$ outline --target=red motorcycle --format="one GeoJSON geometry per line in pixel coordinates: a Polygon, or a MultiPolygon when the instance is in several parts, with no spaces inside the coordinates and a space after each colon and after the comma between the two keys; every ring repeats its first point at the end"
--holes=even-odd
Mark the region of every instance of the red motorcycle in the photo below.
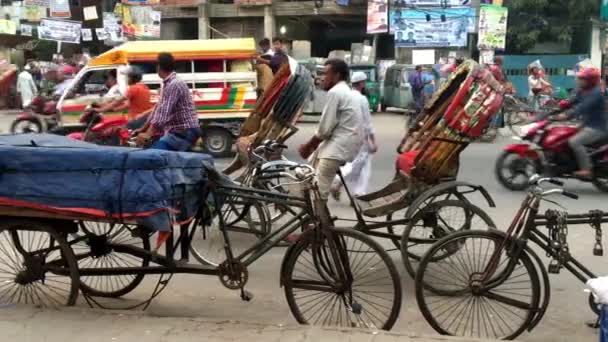
{"type": "MultiPolygon", "coordinates": [[[[525,190],[528,186],[528,179],[534,174],[544,174],[549,177],[570,178],[576,178],[573,174],[578,168],[575,156],[569,148],[568,139],[578,133],[579,127],[563,125],[552,125],[552,120],[542,120],[522,127],[521,136],[515,138],[525,142],[506,146],[496,162],[495,169],[496,176],[502,185],[511,190],[525,190]]],[[[608,139],[587,147],[594,166],[592,179],[579,179],[590,182],[601,191],[608,192],[608,139]]]]}
{"type": "Polygon", "coordinates": [[[131,133],[127,126],[129,122],[126,118],[106,118],[100,113],[94,110],[94,108],[87,108],[78,121],[86,126],[85,130],[82,132],[75,132],[67,135],[68,137],[76,140],[80,140],[100,145],[119,146],[130,146],[131,133]]]}
{"type": "Polygon", "coordinates": [[[40,133],[50,131],[59,125],[58,115],[56,106],[57,102],[53,100],[49,100],[42,96],[37,96],[32,99],[32,101],[17,117],[11,124],[10,132],[13,134],[24,133],[40,133]]]}

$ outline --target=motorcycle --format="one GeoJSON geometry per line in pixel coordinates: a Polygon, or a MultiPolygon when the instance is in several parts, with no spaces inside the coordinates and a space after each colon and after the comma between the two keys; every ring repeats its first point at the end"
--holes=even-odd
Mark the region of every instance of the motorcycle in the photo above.
{"type": "MultiPolygon", "coordinates": [[[[578,168],[576,159],[568,144],[568,139],[573,136],[579,131],[579,127],[564,125],[552,125],[553,121],[544,119],[522,127],[520,136],[514,138],[525,142],[507,145],[497,160],[495,167],[495,173],[500,183],[508,189],[517,191],[526,189],[528,185],[528,178],[534,174],[544,174],[549,177],[564,178],[576,178],[573,174],[578,168]]],[[[578,179],[584,181],[591,182],[595,187],[604,192],[608,192],[608,139],[587,147],[594,166],[592,179],[578,179]]]]}
{"type": "Polygon", "coordinates": [[[37,96],[32,99],[32,101],[16,118],[11,124],[10,131],[12,134],[25,133],[41,133],[46,132],[58,127],[59,119],[57,109],[57,102],[53,100],[50,100],[42,96],[37,96]]]}
{"type": "Polygon", "coordinates": [[[100,145],[119,146],[131,146],[131,132],[126,125],[130,122],[125,118],[106,118],[100,113],[96,111],[94,107],[87,107],[79,119],[80,123],[85,124],[85,130],[82,132],[74,132],[67,135],[69,138],[89,142],[100,145]]]}

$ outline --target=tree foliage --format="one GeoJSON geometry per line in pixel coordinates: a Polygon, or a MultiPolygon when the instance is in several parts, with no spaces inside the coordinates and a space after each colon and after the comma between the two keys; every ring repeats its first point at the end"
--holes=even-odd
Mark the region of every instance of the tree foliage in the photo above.
{"type": "Polygon", "coordinates": [[[588,37],[582,37],[588,33],[591,26],[591,19],[599,16],[599,0],[506,0],[505,4],[509,9],[507,44],[507,50],[512,53],[521,53],[533,47],[538,43],[547,42],[558,42],[570,44],[572,53],[580,52],[581,43],[578,39],[583,38],[583,45],[588,44],[588,37]]]}

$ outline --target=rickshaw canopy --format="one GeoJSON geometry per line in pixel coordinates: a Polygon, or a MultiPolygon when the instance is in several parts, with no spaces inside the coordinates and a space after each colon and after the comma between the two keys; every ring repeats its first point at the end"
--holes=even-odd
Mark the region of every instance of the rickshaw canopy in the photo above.
{"type": "Polygon", "coordinates": [[[253,38],[241,38],[237,39],[188,40],[152,41],[139,41],[127,42],[100,55],[89,62],[89,66],[95,66],[125,64],[132,62],[155,61],[159,52],[164,52],[171,53],[176,60],[194,60],[217,59],[244,59],[256,56],[256,46],[253,38]]]}

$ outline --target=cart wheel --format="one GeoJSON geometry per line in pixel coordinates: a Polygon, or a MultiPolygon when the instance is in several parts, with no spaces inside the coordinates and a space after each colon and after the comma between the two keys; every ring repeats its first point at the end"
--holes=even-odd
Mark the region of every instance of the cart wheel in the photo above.
{"type": "Polygon", "coordinates": [[[27,304],[45,307],[70,306],[75,304],[77,298],[79,285],[79,277],[77,263],[72,250],[62,235],[45,223],[34,220],[8,219],[3,219],[0,226],[0,305],[15,304],[27,304]]]}
{"type": "MultiPolygon", "coordinates": [[[[228,198],[222,209],[222,213],[225,227],[229,237],[233,255],[237,256],[252,246],[260,239],[265,237],[270,231],[270,225],[266,219],[267,215],[264,206],[259,202],[255,202],[239,199],[232,199],[228,198]],[[243,214],[244,209],[248,211],[243,214]]],[[[190,231],[190,251],[195,258],[201,263],[208,265],[217,266],[226,260],[225,245],[224,238],[220,226],[219,219],[214,212],[214,216],[210,224],[192,227],[190,231]]]]}
{"type": "Polygon", "coordinates": [[[417,205],[417,208],[412,208],[412,206],[400,211],[388,214],[386,218],[387,224],[387,229],[388,233],[395,236],[391,240],[397,249],[401,249],[401,238],[407,228],[407,223],[398,224],[394,224],[392,220],[398,219],[401,214],[404,219],[408,219],[406,216],[408,211],[414,210],[410,217],[415,217],[417,213],[425,208],[429,205],[434,202],[453,199],[454,200],[459,200],[464,202],[468,202],[464,196],[453,189],[446,189],[446,192],[439,192],[429,197],[417,205]]]}
{"type": "MultiPolygon", "coordinates": [[[[481,209],[469,203],[462,202],[458,200],[445,200],[437,202],[433,202],[416,213],[409,222],[402,236],[401,243],[401,250],[402,258],[405,268],[413,279],[415,276],[418,263],[424,255],[436,241],[454,232],[473,229],[480,230],[495,229],[495,225],[490,217],[481,209]]],[[[459,249],[457,245],[450,245],[440,257],[445,258],[455,253],[459,249]]]]}
{"type": "MultiPolygon", "coordinates": [[[[82,233],[73,235],[70,243],[78,261],[79,268],[104,268],[127,267],[145,267],[149,265],[150,259],[149,255],[143,258],[136,257],[130,254],[116,252],[112,247],[117,244],[134,246],[149,251],[150,247],[149,237],[135,227],[125,225],[88,221],[80,221],[79,223],[82,233]]],[[[83,293],[90,296],[115,298],[123,296],[132,291],[143,281],[144,273],[135,275],[89,276],[82,276],[80,280],[83,293]]]]}
{"type": "Polygon", "coordinates": [[[515,256],[509,254],[502,246],[505,236],[495,231],[463,231],[445,237],[432,246],[421,260],[415,281],[417,302],[421,312],[429,324],[440,334],[483,339],[514,339],[527,329],[531,327],[538,311],[540,302],[541,286],[537,270],[530,257],[525,251],[515,256]],[[496,269],[487,280],[483,280],[483,273],[491,262],[494,253],[500,253],[495,265],[496,269]],[[456,252],[446,257],[445,252],[452,245],[459,246],[456,252]]]}
{"type": "Polygon", "coordinates": [[[401,308],[401,287],[399,275],[394,264],[385,250],[376,242],[362,233],[351,229],[343,229],[333,228],[331,233],[338,248],[331,250],[327,236],[320,239],[314,230],[304,234],[296,244],[287,251],[280,276],[283,282],[286,298],[292,314],[300,324],[309,324],[389,330],[394,324],[401,308]],[[341,279],[336,270],[343,267],[351,280],[341,279]],[[332,252],[337,252],[341,261],[338,263],[332,252]]]}

